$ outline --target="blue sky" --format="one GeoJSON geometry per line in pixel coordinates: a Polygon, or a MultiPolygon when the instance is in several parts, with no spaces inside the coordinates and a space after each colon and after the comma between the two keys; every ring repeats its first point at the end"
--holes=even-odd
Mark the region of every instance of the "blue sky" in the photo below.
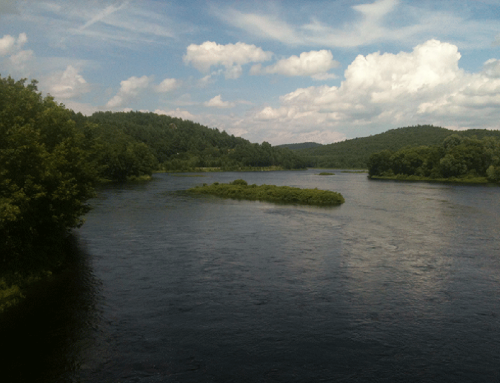
{"type": "Polygon", "coordinates": [[[134,110],[149,111],[188,119],[258,142],[267,141],[274,145],[278,144],[311,141],[327,143],[376,134],[393,128],[419,124],[432,124],[453,129],[481,128],[500,129],[500,3],[496,0],[432,0],[228,1],[184,1],[0,0],[0,75],[39,80],[39,90],[72,109],[87,114],[102,110],[123,111],[134,110]]]}

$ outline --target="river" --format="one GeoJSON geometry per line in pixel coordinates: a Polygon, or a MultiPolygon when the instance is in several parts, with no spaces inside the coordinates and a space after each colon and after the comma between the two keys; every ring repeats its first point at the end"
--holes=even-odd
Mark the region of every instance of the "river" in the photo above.
{"type": "Polygon", "coordinates": [[[156,174],[151,182],[142,184],[112,185],[101,189],[82,228],[75,230],[75,267],[34,300],[29,316],[10,328],[8,367],[16,382],[446,382],[500,382],[500,188],[494,187],[367,180],[366,174],[343,173],[334,169],[335,176],[318,176],[319,170],[303,171],[234,173],[208,173],[201,177],[186,177],[170,174],[156,174]],[[199,183],[228,182],[240,178],[252,183],[325,189],[342,193],[347,203],[333,208],[281,205],[251,201],[225,200],[210,196],[192,197],[180,192],[199,183]]]}

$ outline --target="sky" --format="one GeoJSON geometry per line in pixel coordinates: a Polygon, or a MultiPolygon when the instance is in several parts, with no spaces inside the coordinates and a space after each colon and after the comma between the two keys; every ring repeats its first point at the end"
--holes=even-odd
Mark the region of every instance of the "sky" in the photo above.
{"type": "Polygon", "coordinates": [[[274,145],[312,141],[325,144],[376,134],[399,127],[428,124],[454,129],[500,129],[500,1],[496,0],[301,0],[262,1],[161,0],[0,0],[0,77],[37,79],[39,90],[74,111],[89,115],[97,111],[147,111],[191,120],[259,143],[266,141],[274,145]]]}

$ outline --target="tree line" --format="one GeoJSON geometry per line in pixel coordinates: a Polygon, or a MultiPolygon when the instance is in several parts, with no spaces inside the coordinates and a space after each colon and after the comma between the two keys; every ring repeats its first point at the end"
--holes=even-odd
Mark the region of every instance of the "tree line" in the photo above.
{"type": "Polygon", "coordinates": [[[500,182],[500,140],[495,137],[486,137],[481,139],[474,137],[466,137],[456,134],[452,134],[444,139],[440,145],[412,147],[407,147],[397,151],[385,150],[372,154],[368,160],[369,177],[379,177],[421,179],[448,179],[481,181],[482,180],[496,183],[500,182]]]}
{"type": "Polygon", "coordinates": [[[107,155],[98,162],[105,167],[104,177],[124,180],[127,176],[145,174],[154,170],[173,171],[192,171],[202,168],[216,168],[223,171],[234,170],[244,170],[255,167],[274,167],[284,169],[301,169],[307,167],[303,158],[289,149],[273,147],[267,142],[260,144],[252,143],[245,139],[220,131],[216,128],[212,129],[191,121],[164,115],[132,111],[130,112],[98,112],[89,117],[76,113],[73,117],[79,127],[91,123],[94,127],[94,134],[101,138],[103,149],[107,155]]]}
{"type": "Polygon", "coordinates": [[[327,168],[351,168],[366,169],[369,159],[372,154],[384,150],[397,151],[405,147],[412,147],[440,145],[446,137],[456,134],[462,137],[475,137],[479,139],[491,136],[496,137],[500,139],[500,131],[472,129],[458,132],[443,128],[430,125],[417,125],[394,129],[378,134],[366,137],[357,138],[322,146],[298,150],[297,153],[303,156],[307,163],[308,167],[327,168]]]}

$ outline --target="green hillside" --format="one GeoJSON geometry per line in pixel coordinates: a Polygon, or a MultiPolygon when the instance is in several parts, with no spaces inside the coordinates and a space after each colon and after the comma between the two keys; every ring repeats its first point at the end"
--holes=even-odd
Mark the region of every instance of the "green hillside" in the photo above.
{"type": "Polygon", "coordinates": [[[383,133],[367,137],[357,138],[318,147],[298,150],[295,152],[305,157],[309,167],[334,168],[366,168],[368,160],[371,154],[385,150],[397,151],[402,148],[406,147],[429,146],[441,144],[446,137],[453,134],[457,134],[464,137],[477,137],[479,140],[485,137],[492,136],[500,138],[500,131],[496,130],[483,130],[475,129],[463,131],[455,131],[430,125],[419,125],[394,129],[383,133]]]}
{"type": "Polygon", "coordinates": [[[300,143],[286,144],[278,145],[275,147],[283,148],[287,148],[293,150],[298,150],[305,149],[314,148],[322,146],[323,145],[318,143],[312,142],[306,142],[304,143],[300,143]]]}
{"type": "Polygon", "coordinates": [[[141,166],[152,170],[177,171],[194,171],[200,168],[223,170],[250,170],[255,168],[298,169],[307,167],[304,160],[290,149],[273,147],[267,141],[260,144],[252,143],[245,139],[190,121],[164,115],[132,111],[130,112],[98,112],[89,117],[78,114],[72,114],[77,126],[82,127],[89,124],[94,127],[91,134],[97,138],[101,147],[99,161],[104,170],[103,178],[124,180],[131,175],[139,176],[149,172],[141,169],[131,174],[129,168],[137,168],[136,164],[142,163],[147,166],[141,166]],[[141,160],[146,157],[147,161],[141,160]]]}

